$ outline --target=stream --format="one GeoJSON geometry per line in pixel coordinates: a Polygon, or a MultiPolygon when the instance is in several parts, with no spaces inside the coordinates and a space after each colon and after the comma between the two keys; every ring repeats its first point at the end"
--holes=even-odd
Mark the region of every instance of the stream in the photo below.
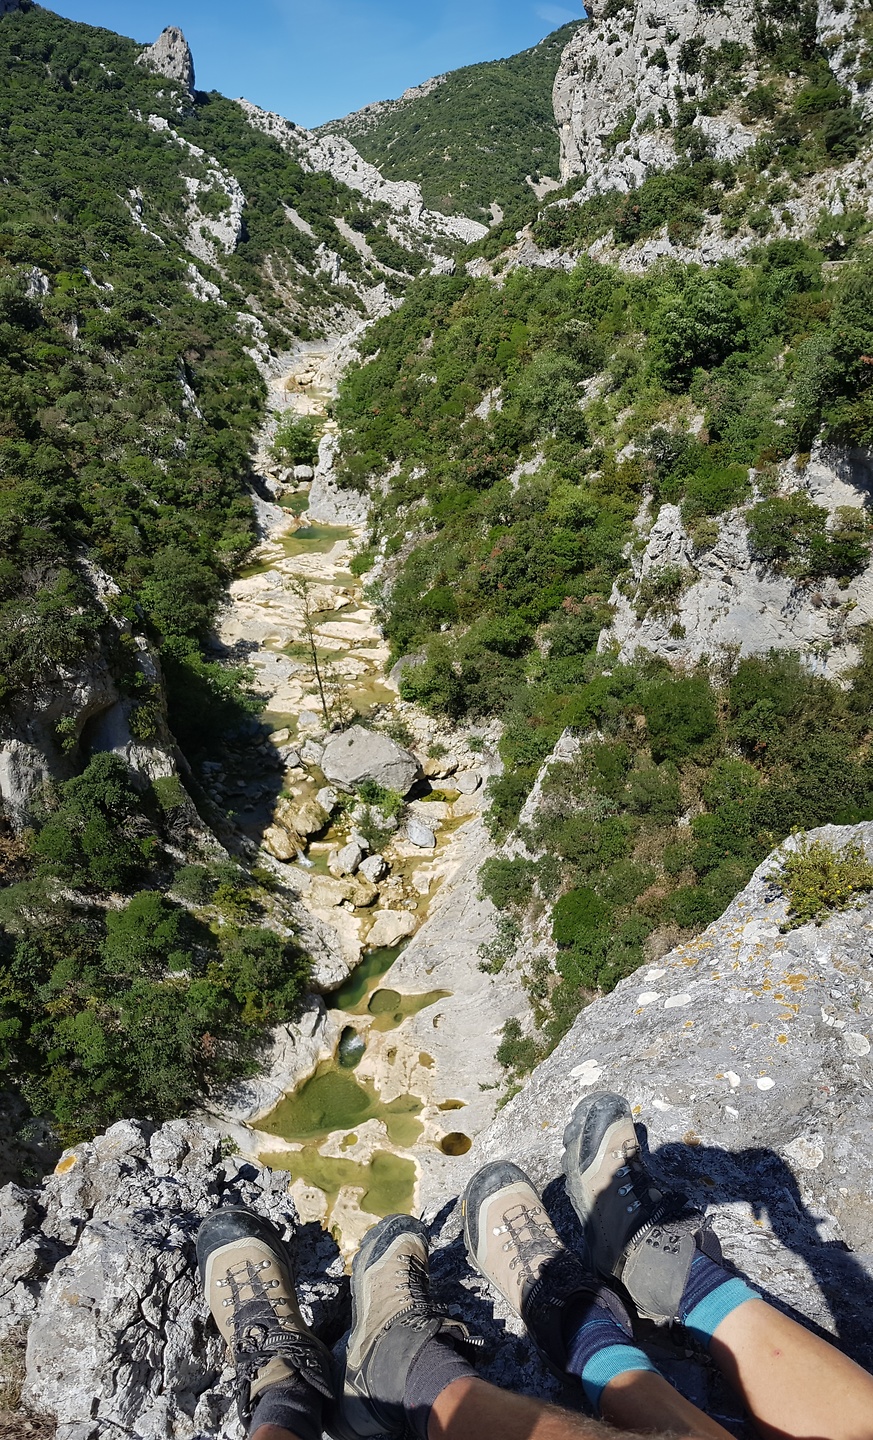
{"type": "MultiPolygon", "coordinates": [[[[247,1148],[270,1167],[286,1170],[301,1219],[321,1221],[350,1255],[375,1217],[417,1208],[420,1159],[424,1150],[450,1157],[465,1153],[472,1140],[456,1122],[468,1101],[445,1094],[446,1077],[419,1038],[421,1026],[438,1031],[453,990],[425,973],[419,990],[391,977],[412,935],[427,919],[444,883],[468,860],[470,823],[477,821],[484,802],[478,755],[454,732],[439,737],[440,726],[404,703],[385,673],[389,651],[361,583],[348,568],[364,533],[357,528],[320,524],[308,514],[310,483],[279,471],[261,454],[262,467],[271,475],[281,514],[272,511],[269,534],[234,583],[217,632],[224,651],[251,666],[266,704],[264,715],[274,762],[285,768],[280,802],[253,789],[235,821],[284,863],[306,908],[332,928],[352,973],[327,997],[321,1051],[310,1072],[296,1079],[278,1105],[248,1123],[247,1148]],[[401,719],[408,732],[400,742],[415,749],[432,775],[415,786],[398,830],[381,850],[387,867],[375,898],[354,891],[355,877],[339,880],[331,873],[332,853],[347,842],[352,822],[341,807],[324,829],[311,833],[304,855],[284,853],[275,818],[283,804],[311,805],[326,785],[317,763],[326,728],[305,625],[301,583],[307,590],[314,643],[325,689],[347,723],[359,717],[380,725],[401,719]],[[419,848],[406,837],[403,818],[421,818],[436,835],[435,848],[419,848]],[[388,921],[399,943],[368,945],[368,933],[388,921]]],[[[272,382],[271,406],[304,414],[323,414],[333,388],[330,347],[307,346],[286,374],[272,382]]]]}

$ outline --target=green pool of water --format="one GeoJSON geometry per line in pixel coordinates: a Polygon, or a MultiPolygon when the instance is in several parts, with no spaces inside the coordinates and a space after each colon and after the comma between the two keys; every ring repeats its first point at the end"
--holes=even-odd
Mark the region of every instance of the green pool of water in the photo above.
{"type": "Polygon", "coordinates": [[[424,1009],[449,996],[451,992],[444,990],[437,990],[416,994],[405,994],[389,989],[378,989],[370,997],[367,1007],[368,1012],[374,1017],[373,1029],[383,1033],[396,1029],[408,1018],[416,1015],[424,1009]]]}
{"type": "Polygon", "coordinates": [[[329,1008],[338,1009],[351,1013],[362,1013],[366,1008],[366,1002],[375,986],[376,982],[384,976],[406,947],[402,945],[389,948],[374,949],[367,953],[348,979],[338,990],[328,997],[327,1001],[329,1008]]]}
{"type": "Polygon", "coordinates": [[[297,516],[301,516],[308,508],[310,496],[308,491],[285,496],[279,501],[280,507],[297,516]]]}
{"type": "Polygon", "coordinates": [[[388,1103],[383,1102],[370,1082],[357,1080],[351,1071],[339,1069],[333,1060],[320,1064],[314,1075],[295,1092],[281,1101],[268,1118],[258,1125],[261,1130],[289,1141],[323,1141],[331,1132],[352,1130],[373,1117],[384,1122],[392,1144],[405,1148],[413,1146],[422,1133],[423,1126],[418,1118],[422,1108],[422,1102],[415,1096],[403,1095],[388,1103]]]}
{"type": "MultiPolygon", "coordinates": [[[[280,546],[284,558],[291,559],[305,555],[328,554],[338,542],[351,540],[357,534],[352,528],[310,524],[302,527],[290,534],[278,537],[276,543],[280,546]]],[[[276,567],[277,557],[273,554],[270,558],[255,563],[239,571],[239,578],[246,579],[266,573],[276,567]]],[[[340,586],[356,582],[354,576],[337,575],[334,583],[340,586]]]]}
{"type": "Polygon", "coordinates": [[[415,1166],[413,1162],[384,1151],[376,1151],[370,1164],[365,1165],[343,1158],[331,1158],[320,1155],[315,1147],[309,1146],[298,1152],[262,1153],[260,1159],[268,1166],[290,1172],[292,1180],[302,1179],[306,1184],[315,1185],[326,1194],[329,1212],[335,1202],[341,1187],[347,1185],[361,1187],[365,1191],[359,1203],[364,1211],[380,1216],[394,1213],[411,1213],[414,1202],[415,1166]]]}

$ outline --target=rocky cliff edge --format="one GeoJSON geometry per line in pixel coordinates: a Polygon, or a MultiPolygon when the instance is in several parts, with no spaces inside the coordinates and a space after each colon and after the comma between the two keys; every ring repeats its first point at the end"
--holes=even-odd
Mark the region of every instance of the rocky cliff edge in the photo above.
{"type": "MultiPolygon", "coordinates": [[[[584,1011],[562,1043],[475,1143],[459,1179],[489,1158],[511,1154],[544,1189],[559,1225],[574,1239],[572,1219],[559,1181],[562,1129],[577,1100],[597,1087],[622,1090],[638,1116],[655,1169],[706,1203],[727,1255],[774,1301],[832,1336],[864,1365],[873,1366],[868,1318],[873,1304],[873,1074],[873,900],[814,925],[785,931],[786,903],[773,881],[771,856],[725,913],[697,939],[635,973],[584,1011]]],[[[217,1205],[245,1203],[276,1221],[295,1242],[304,1312],[334,1342],[347,1323],[348,1289],[333,1240],[315,1225],[299,1225],[283,1176],[225,1153],[216,1133],[189,1120],[157,1128],[122,1121],[97,1140],[66,1151],[53,1175],[32,1191],[11,1184],[0,1192],[0,1336],[5,1366],[14,1366],[26,1331],[24,1403],[57,1422],[60,1440],[240,1440],[231,1402],[232,1377],[196,1286],[192,1242],[200,1218],[217,1205]]],[[[465,1265],[460,1237],[456,1182],[432,1207],[435,1279],[444,1299],[491,1343],[486,1375],[522,1390],[554,1395],[555,1385],[536,1365],[518,1326],[465,1265]]],[[[691,1398],[705,1403],[739,1436],[743,1422],[700,1356],[658,1335],[653,1349],[658,1362],[691,1398]]],[[[873,855],[873,822],[813,832],[831,842],[860,841],[873,855]]]]}

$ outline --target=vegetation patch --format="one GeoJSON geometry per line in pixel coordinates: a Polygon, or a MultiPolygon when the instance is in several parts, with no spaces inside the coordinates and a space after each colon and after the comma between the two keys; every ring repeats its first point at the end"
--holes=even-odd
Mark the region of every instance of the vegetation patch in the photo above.
{"type": "Polygon", "coordinates": [[[850,908],[873,889],[873,868],[861,843],[850,841],[839,849],[821,840],[810,841],[803,836],[798,845],[784,856],[777,870],[768,877],[779,886],[789,903],[789,918],[787,928],[795,928],[810,921],[821,924],[830,914],[850,908]]]}

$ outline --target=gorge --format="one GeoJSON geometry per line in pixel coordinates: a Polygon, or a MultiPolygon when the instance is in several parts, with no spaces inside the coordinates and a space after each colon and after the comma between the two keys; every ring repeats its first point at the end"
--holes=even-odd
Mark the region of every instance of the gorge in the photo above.
{"type": "MultiPolygon", "coordinates": [[[[476,1163],[508,1153],[552,1186],[567,1109],[601,1084],[627,1092],[662,1172],[705,1194],[723,1244],[761,1286],[869,1363],[871,1088],[873,445],[873,20],[865,0],[681,0],[666,14],[612,0],[511,59],[465,68],[311,132],[250,102],[196,90],[195,58],[174,26],[150,46],[64,20],[27,0],[0,0],[0,1002],[4,1151],[0,1214],[0,1433],[77,1440],[238,1440],[230,1374],[189,1273],[195,1224],[216,1203],[248,1203],[296,1236],[306,1310],[334,1342],[348,1321],[348,1263],[373,1218],[399,1208],[427,1218],[439,1285],[494,1345],[488,1375],[536,1394],[556,1393],[505,1315],[462,1265],[456,1198],[476,1163]]],[[[700,1360],[666,1345],[663,1367],[739,1436],[748,1433],[700,1360]]]]}

